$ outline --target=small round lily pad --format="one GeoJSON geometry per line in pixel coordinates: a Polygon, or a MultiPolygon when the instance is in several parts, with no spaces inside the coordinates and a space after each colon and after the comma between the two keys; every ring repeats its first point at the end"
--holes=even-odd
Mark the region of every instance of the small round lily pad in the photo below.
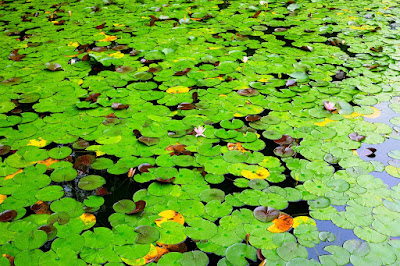
{"type": "Polygon", "coordinates": [[[104,185],[106,181],[105,180],[103,177],[96,175],[89,175],[84,177],[79,180],[78,187],[84,190],[93,190],[98,188],[104,185]]]}
{"type": "Polygon", "coordinates": [[[59,147],[51,149],[48,153],[48,155],[52,158],[57,159],[61,159],[65,158],[71,154],[72,150],[71,148],[64,146],[60,147],[59,147]]]}

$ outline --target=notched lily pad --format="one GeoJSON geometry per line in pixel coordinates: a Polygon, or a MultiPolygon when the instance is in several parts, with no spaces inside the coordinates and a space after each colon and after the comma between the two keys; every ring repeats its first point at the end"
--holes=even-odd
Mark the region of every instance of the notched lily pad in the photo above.
{"type": "Polygon", "coordinates": [[[269,222],[277,218],[278,218],[280,212],[274,208],[270,207],[261,206],[254,208],[253,214],[256,219],[263,222],[269,222]]]}
{"type": "Polygon", "coordinates": [[[153,243],[159,239],[160,237],[160,233],[158,229],[158,228],[146,225],[142,225],[135,228],[135,230],[138,234],[139,233],[135,241],[135,243],[140,244],[146,244],[153,243]]]}
{"type": "Polygon", "coordinates": [[[351,133],[348,135],[350,139],[356,141],[360,142],[366,138],[366,136],[361,135],[356,132],[352,132],[354,133],[351,133]]]}

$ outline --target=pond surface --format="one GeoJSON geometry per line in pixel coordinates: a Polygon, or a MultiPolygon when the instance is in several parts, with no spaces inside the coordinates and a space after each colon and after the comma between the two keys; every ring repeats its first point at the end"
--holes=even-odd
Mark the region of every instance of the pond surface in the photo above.
{"type": "Polygon", "coordinates": [[[132,2],[121,0],[83,1],[17,1],[0,1],[1,52],[0,85],[0,250],[0,265],[268,265],[397,265],[400,260],[400,144],[400,75],[399,52],[400,36],[397,29],[400,11],[397,2],[389,0],[368,2],[303,0],[293,1],[190,1],[144,0],[132,2]]]}

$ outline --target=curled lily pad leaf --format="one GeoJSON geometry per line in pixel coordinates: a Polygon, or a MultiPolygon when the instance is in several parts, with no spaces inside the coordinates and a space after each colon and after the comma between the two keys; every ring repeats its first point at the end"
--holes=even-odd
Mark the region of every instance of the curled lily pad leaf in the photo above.
{"type": "Polygon", "coordinates": [[[351,133],[348,135],[351,140],[357,141],[359,142],[365,139],[366,137],[357,133],[358,132],[355,132],[351,133]]]}
{"type": "Polygon", "coordinates": [[[138,170],[143,173],[144,172],[149,172],[149,170],[147,169],[154,168],[154,166],[148,163],[142,163],[144,164],[140,164],[138,167],[138,170]]]}
{"type": "Polygon", "coordinates": [[[57,71],[62,70],[62,66],[58,63],[53,63],[49,62],[47,63],[46,64],[46,68],[51,71],[57,71]]]}
{"type": "Polygon", "coordinates": [[[275,155],[279,156],[284,158],[293,156],[295,153],[295,151],[289,146],[278,146],[280,147],[276,147],[273,151],[275,155]]]}
{"type": "Polygon", "coordinates": [[[115,110],[121,110],[129,108],[129,104],[113,103],[112,103],[111,107],[115,110]]]}
{"type": "Polygon", "coordinates": [[[237,91],[238,94],[242,96],[254,96],[259,94],[259,93],[256,89],[250,88],[246,88],[248,89],[242,89],[237,91]]]}
{"type": "Polygon", "coordinates": [[[271,207],[270,207],[258,206],[260,207],[256,207],[253,212],[255,218],[260,221],[265,222],[269,222],[277,218],[279,218],[278,217],[280,213],[279,211],[271,207]]]}
{"type": "Polygon", "coordinates": [[[180,103],[177,108],[177,109],[182,110],[191,110],[196,108],[194,104],[185,102],[181,103],[180,103]]]}
{"type": "Polygon", "coordinates": [[[14,210],[7,210],[0,213],[0,221],[3,222],[9,222],[13,220],[17,217],[18,213],[14,210]]]}
{"type": "Polygon", "coordinates": [[[150,146],[157,145],[160,141],[160,139],[159,138],[151,137],[146,137],[142,136],[138,138],[138,141],[148,146],[150,146]]]}
{"type": "Polygon", "coordinates": [[[54,238],[56,236],[57,232],[57,228],[52,225],[43,225],[39,227],[38,226],[38,230],[44,231],[47,235],[48,236],[48,240],[50,240],[54,238]]]}
{"type": "Polygon", "coordinates": [[[272,140],[276,143],[280,145],[289,145],[293,143],[294,141],[294,140],[291,136],[287,135],[282,135],[280,139],[278,139],[272,140]]]}
{"type": "Polygon", "coordinates": [[[253,122],[257,121],[261,119],[261,116],[259,115],[247,115],[245,118],[245,120],[249,122],[253,122]]]}
{"type": "Polygon", "coordinates": [[[65,212],[55,212],[49,216],[47,220],[47,224],[54,225],[52,224],[57,223],[60,225],[66,224],[69,222],[70,218],[69,214],[65,212]]]}
{"type": "Polygon", "coordinates": [[[175,178],[175,177],[168,178],[166,177],[167,178],[158,177],[157,179],[156,177],[156,181],[163,183],[169,183],[174,182],[175,178]]]}
{"type": "Polygon", "coordinates": [[[7,154],[11,149],[12,148],[8,145],[1,145],[0,143],[0,156],[3,155],[7,154]]]}
{"type": "Polygon", "coordinates": [[[126,214],[133,214],[138,213],[143,211],[146,205],[146,202],[142,200],[135,202],[135,208],[131,211],[126,214]]]}
{"type": "Polygon", "coordinates": [[[49,209],[49,204],[46,202],[38,201],[38,202],[30,206],[30,209],[36,213],[37,214],[44,214],[48,213],[49,209]]]}

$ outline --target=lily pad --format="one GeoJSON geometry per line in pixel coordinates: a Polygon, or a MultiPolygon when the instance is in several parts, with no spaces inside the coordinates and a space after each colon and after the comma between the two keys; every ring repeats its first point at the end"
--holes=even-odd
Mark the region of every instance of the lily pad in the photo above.
{"type": "Polygon", "coordinates": [[[79,180],[78,187],[84,190],[93,190],[98,188],[104,185],[106,181],[105,180],[103,177],[96,175],[89,175],[84,177],[79,180]]]}

